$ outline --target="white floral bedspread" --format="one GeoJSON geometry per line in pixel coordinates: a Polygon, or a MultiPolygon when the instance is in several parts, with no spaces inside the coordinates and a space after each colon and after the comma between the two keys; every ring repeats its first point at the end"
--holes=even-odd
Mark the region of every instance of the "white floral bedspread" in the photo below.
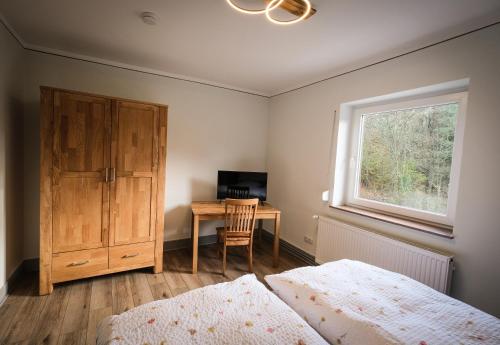
{"type": "Polygon", "coordinates": [[[500,320],[477,309],[434,290],[429,287],[402,275],[381,269],[358,261],[342,260],[324,264],[320,266],[299,268],[279,274],[266,276],[265,279],[275,292],[326,339],[333,344],[407,344],[424,345],[447,344],[500,344],[500,320]]]}
{"type": "Polygon", "coordinates": [[[106,318],[99,324],[97,344],[131,344],[138,345],[148,344],[152,345],[193,344],[278,344],[299,345],[328,344],[304,320],[256,279],[252,273],[230,282],[213,285],[191,291],[173,298],[144,304],[119,315],[106,318]]]}

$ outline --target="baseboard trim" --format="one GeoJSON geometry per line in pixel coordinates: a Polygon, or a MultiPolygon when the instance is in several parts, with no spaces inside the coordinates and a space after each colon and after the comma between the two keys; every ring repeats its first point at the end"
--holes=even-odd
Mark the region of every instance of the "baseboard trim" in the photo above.
{"type": "Polygon", "coordinates": [[[9,285],[7,281],[0,289],[0,307],[1,307],[7,298],[7,290],[9,285]]]}
{"type": "Polygon", "coordinates": [[[23,271],[26,272],[30,273],[31,272],[38,272],[39,270],[39,258],[32,258],[24,260],[23,265],[23,271]]]}
{"type": "MultiPolygon", "coordinates": [[[[188,248],[192,248],[192,239],[190,238],[187,238],[183,239],[169,241],[165,241],[164,244],[164,252],[188,248]]],[[[200,236],[198,240],[198,244],[199,246],[203,246],[213,244],[217,242],[217,235],[213,234],[215,235],[200,236]]]]}
{"type": "Polygon", "coordinates": [[[0,288],[0,306],[4,303],[7,298],[8,294],[10,293],[17,282],[21,276],[21,275],[24,270],[24,261],[17,266],[17,267],[7,280],[5,284],[0,288]]]}
{"type": "MultiPolygon", "coordinates": [[[[297,247],[290,243],[280,238],[280,250],[287,252],[291,256],[304,262],[309,265],[314,266],[318,265],[315,260],[314,256],[297,247]]],[[[274,234],[264,229],[263,230],[262,236],[264,240],[273,242],[274,238],[274,234]]]]}

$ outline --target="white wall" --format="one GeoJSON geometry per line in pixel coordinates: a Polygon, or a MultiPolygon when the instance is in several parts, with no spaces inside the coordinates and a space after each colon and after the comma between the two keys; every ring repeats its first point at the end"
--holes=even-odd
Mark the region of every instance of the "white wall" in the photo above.
{"type": "MultiPolygon", "coordinates": [[[[268,120],[268,99],[239,92],[125,70],[117,68],[28,51],[25,70],[25,208],[26,212],[24,253],[27,258],[38,257],[39,204],[38,200],[39,176],[39,86],[43,85],[166,104],[169,108],[168,115],[167,170],[165,220],[165,241],[190,237],[190,204],[192,200],[214,200],[216,195],[217,169],[249,170],[265,170],[268,120]]],[[[215,233],[214,223],[204,225],[201,229],[201,235],[215,233]]]]}
{"type": "Polygon", "coordinates": [[[454,253],[457,267],[453,280],[452,295],[499,317],[500,315],[500,220],[500,24],[454,40],[355,72],[272,98],[270,106],[268,165],[270,180],[270,201],[282,210],[282,235],[284,239],[312,254],[316,246],[304,243],[303,238],[306,234],[316,239],[316,225],[311,215],[321,214],[337,218],[454,253]],[[341,103],[454,80],[470,77],[469,97],[455,231],[455,239],[451,240],[333,210],[321,201],[321,192],[329,188],[331,141],[334,124],[334,111],[339,109],[341,103]]]}
{"type": "Polygon", "coordinates": [[[0,25],[0,160],[0,302],[4,293],[6,281],[22,261],[22,226],[23,217],[22,194],[22,139],[22,81],[20,65],[23,57],[23,50],[2,25],[0,25]]]}

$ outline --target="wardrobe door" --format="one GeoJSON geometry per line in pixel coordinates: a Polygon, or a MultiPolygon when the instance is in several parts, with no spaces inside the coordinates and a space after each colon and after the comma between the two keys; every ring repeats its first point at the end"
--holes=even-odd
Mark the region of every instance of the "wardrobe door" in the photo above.
{"type": "Polygon", "coordinates": [[[117,245],[144,242],[154,240],[156,217],[157,175],[158,165],[158,133],[159,109],[155,106],[132,102],[116,101],[113,106],[111,165],[112,169],[111,190],[111,210],[110,245],[117,245]]]}
{"type": "Polygon", "coordinates": [[[53,253],[57,253],[92,248],[106,247],[108,243],[109,211],[109,186],[106,182],[106,172],[110,164],[111,130],[111,102],[104,98],[55,91],[54,98],[53,175],[52,179],[53,193],[53,253]]]}

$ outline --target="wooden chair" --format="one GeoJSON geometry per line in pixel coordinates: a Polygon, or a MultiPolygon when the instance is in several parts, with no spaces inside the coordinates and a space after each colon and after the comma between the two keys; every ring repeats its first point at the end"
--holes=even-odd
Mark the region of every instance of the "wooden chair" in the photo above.
{"type": "Polygon", "coordinates": [[[249,272],[253,271],[252,255],[253,245],[253,234],[255,226],[255,218],[259,199],[225,199],[225,226],[217,228],[217,236],[219,247],[219,253],[222,252],[223,264],[223,274],[225,277],[227,247],[232,246],[246,246],[248,251],[248,260],[249,272]]]}

